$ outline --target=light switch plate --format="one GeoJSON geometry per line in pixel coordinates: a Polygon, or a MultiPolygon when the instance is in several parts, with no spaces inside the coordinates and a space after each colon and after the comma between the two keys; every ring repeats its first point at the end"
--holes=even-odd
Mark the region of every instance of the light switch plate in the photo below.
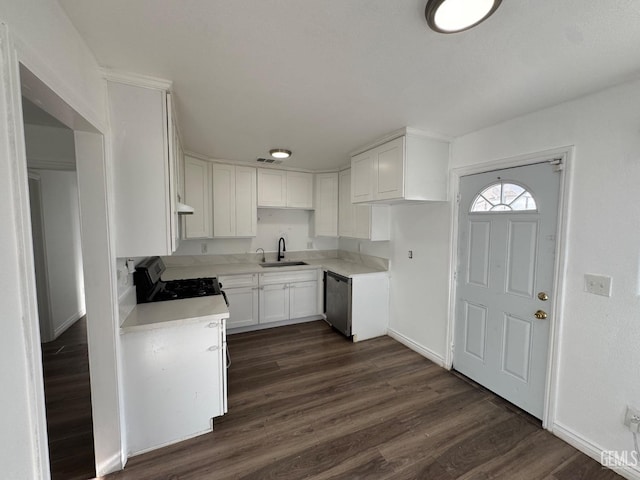
{"type": "Polygon", "coordinates": [[[594,294],[609,297],[611,296],[612,282],[612,278],[608,276],[600,275],[589,274],[585,274],[585,291],[594,294]]]}

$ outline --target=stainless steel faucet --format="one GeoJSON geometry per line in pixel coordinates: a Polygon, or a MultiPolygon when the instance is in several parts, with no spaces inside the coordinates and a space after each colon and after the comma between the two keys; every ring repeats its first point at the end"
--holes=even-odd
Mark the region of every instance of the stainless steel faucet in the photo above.
{"type": "Polygon", "coordinates": [[[256,251],[257,254],[260,249],[262,252],[262,256],[261,263],[266,263],[265,252],[263,248],[257,248],[256,251]]]}
{"type": "Polygon", "coordinates": [[[286,248],[285,239],[282,237],[280,237],[278,243],[278,252],[277,261],[279,261],[285,257],[284,252],[286,252],[286,248]]]}

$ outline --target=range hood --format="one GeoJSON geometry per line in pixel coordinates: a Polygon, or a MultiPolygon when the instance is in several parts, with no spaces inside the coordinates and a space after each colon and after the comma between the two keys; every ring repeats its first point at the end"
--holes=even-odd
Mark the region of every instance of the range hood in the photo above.
{"type": "Polygon", "coordinates": [[[190,206],[180,202],[176,202],[176,210],[178,215],[186,215],[193,214],[194,212],[194,208],[190,206]]]}

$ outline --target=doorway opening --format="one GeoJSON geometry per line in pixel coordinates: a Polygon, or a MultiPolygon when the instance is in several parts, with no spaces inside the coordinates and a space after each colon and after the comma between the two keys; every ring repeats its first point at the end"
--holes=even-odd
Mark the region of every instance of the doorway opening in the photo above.
{"type": "Polygon", "coordinates": [[[109,216],[110,180],[102,132],[70,105],[22,63],[16,63],[12,74],[20,88],[12,91],[12,102],[23,107],[10,118],[22,119],[23,125],[14,125],[14,131],[24,133],[24,151],[20,148],[21,140],[17,134],[13,153],[24,165],[16,169],[16,181],[21,185],[22,225],[31,223],[32,229],[21,229],[22,250],[27,253],[21,264],[26,282],[24,286],[27,330],[35,333],[28,336],[27,349],[33,363],[34,400],[40,471],[50,470],[53,480],[59,478],[83,480],[121,469],[124,464],[122,403],[118,371],[118,322],[115,265],[109,216]]]}
{"type": "Polygon", "coordinates": [[[87,335],[78,189],[75,159],[75,144],[73,131],[23,96],[22,105],[28,175],[33,247],[44,384],[49,456],[52,479],[84,480],[95,477],[95,463],[87,335]]]}

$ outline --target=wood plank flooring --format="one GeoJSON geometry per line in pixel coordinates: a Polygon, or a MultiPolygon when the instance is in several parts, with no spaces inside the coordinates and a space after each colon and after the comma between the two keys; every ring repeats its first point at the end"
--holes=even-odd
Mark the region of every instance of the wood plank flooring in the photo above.
{"type": "Polygon", "coordinates": [[[605,480],[619,477],[541,428],[538,422],[494,395],[437,366],[387,336],[354,344],[333,331],[323,322],[310,323],[229,336],[232,363],[229,373],[229,413],[216,421],[211,433],[130,459],[124,471],[107,476],[107,480],[276,479],[486,479],[605,480]]]}
{"type": "Polygon", "coordinates": [[[84,316],[54,341],[42,344],[42,354],[51,472],[51,480],[85,480],[95,477],[95,465],[93,441],[93,433],[86,325],[86,319],[84,316]]]}

